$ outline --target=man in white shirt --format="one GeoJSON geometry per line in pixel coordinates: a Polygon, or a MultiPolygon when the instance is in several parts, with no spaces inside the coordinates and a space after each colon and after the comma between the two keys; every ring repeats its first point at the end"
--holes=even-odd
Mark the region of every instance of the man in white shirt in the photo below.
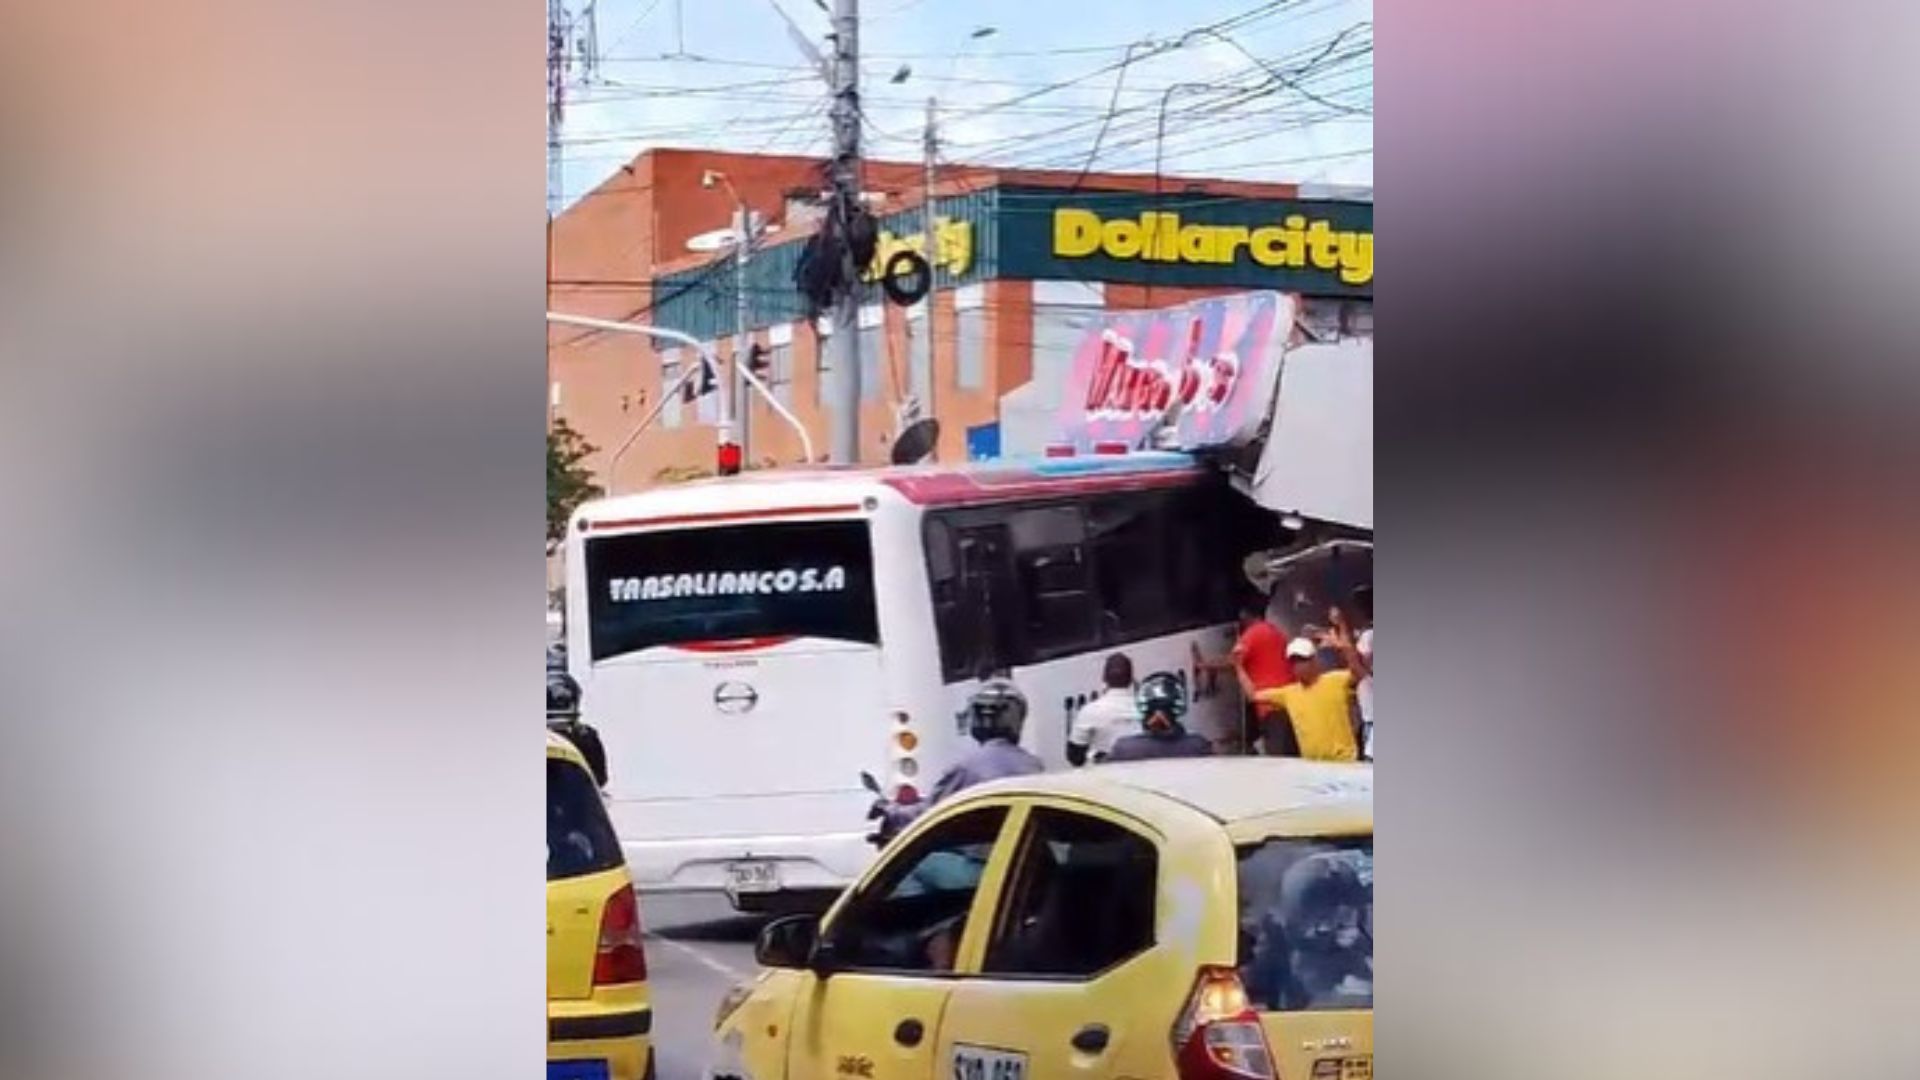
{"type": "Polygon", "coordinates": [[[1114,653],[1106,659],[1103,673],[1104,691],[1074,714],[1068,738],[1067,759],[1074,767],[1103,760],[1120,739],[1141,732],[1141,720],[1133,689],[1134,676],[1132,663],[1124,653],[1114,653]]]}

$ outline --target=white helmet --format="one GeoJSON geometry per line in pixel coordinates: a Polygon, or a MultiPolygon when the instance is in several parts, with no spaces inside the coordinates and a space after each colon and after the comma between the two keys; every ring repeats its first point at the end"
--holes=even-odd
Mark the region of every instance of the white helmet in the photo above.
{"type": "Polygon", "coordinates": [[[1028,709],[1027,699],[1009,679],[996,678],[987,681],[969,700],[970,732],[976,740],[983,742],[996,738],[1004,738],[1015,742],[1019,741],[1028,709]]]}

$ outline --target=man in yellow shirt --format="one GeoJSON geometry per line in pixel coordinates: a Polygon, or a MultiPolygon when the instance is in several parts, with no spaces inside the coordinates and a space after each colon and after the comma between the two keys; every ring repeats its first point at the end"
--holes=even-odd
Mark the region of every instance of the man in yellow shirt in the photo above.
{"type": "Polygon", "coordinates": [[[1351,712],[1355,698],[1355,677],[1351,670],[1322,671],[1314,643],[1303,635],[1290,640],[1285,653],[1297,680],[1293,683],[1257,693],[1257,701],[1276,709],[1276,720],[1284,716],[1294,731],[1303,760],[1356,761],[1358,756],[1351,712]]]}

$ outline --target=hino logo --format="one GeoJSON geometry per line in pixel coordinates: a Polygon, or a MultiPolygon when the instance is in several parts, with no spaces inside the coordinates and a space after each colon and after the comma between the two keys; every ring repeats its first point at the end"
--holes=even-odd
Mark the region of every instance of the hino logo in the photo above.
{"type": "Polygon", "coordinates": [[[718,684],[714,691],[713,700],[717,709],[724,713],[738,715],[752,710],[757,703],[759,695],[753,687],[743,682],[730,682],[718,684]]]}

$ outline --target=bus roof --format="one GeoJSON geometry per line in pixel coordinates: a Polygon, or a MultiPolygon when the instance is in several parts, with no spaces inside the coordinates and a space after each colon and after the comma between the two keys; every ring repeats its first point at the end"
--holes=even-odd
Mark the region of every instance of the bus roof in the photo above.
{"type": "Polygon", "coordinates": [[[1207,471],[1191,454],[1144,450],[1124,455],[1009,460],[961,465],[788,468],[686,482],[586,503],[575,515],[581,531],[714,522],[727,519],[846,514],[862,511],[865,499],[890,494],[924,507],[978,504],[1088,492],[1133,490],[1188,482],[1207,471]]]}

